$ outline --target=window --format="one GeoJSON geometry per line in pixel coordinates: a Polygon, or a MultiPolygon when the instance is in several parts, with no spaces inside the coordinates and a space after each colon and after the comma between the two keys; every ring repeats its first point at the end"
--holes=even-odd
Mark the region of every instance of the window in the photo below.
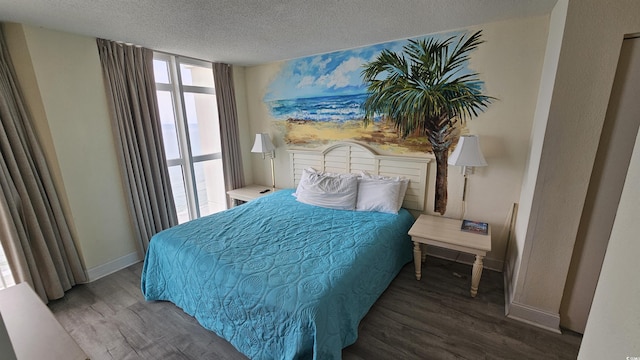
{"type": "Polygon", "coordinates": [[[166,54],[154,53],[154,70],[161,124],[168,169],[179,222],[183,223],[189,220],[221,211],[227,208],[221,151],[219,123],[212,68],[211,63],[166,54]]]}
{"type": "Polygon", "coordinates": [[[14,285],[15,283],[4,252],[2,246],[0,246],[0,290],[10,286],[14,285]]]}

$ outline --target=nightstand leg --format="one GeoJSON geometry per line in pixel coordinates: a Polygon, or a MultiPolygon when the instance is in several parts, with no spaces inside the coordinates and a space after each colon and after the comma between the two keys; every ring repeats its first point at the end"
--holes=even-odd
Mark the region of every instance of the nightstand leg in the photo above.
{"type": "Polygon", "coordinates": [[[472,297],[476,296],[483,269],[483,256],[479,255],[476,255],[472,271],[472,277],[471,290],[470,292],[472,297]]]}
{"type": "Polygon", "coordinates": [[[421,261],[423,264],[426,260],[427,252],[426,244],[421,244],[421,250],[422,254],[421,257],[421,261]]]}
{"type": "Polygon", "coordinates": [[[416,279],[419,280],[421,279],[421,268],[422,264],[421,260],[422,260],[420,243],[416,242],[414,242],[414,251],[413,249],[414,255],[414,263],[416,279]]]}

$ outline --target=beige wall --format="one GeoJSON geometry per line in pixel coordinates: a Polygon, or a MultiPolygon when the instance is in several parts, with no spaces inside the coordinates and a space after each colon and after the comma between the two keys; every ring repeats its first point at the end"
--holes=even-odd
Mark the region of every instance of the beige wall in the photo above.
{"type": "Polygon", "coordinates": [[[640,211],[640,163],[640,131],[635,141],[635,146],[609,242],[583,339],[578,358],[583,360],[616,359],[627,359],[633,356],[640,356],[640,300],[640,283],[637,278],[640,271],[640,263],[637,258],[640,253],[640,241],[638,241],[638,215],[640,211]]]}
{"type": "MultiPolygon", "coordinates": [[[[481,146],[489,166],[484,168],[477,168],[474,175],[469,178],[466,217],[492,223],[493,249],[484,263],[489,267],[501,270],[507,239],[507,229],[505,225],[508,221],[513,204],[518,201],[534,114],[547,37],[548,15],[487,24],[467,29],[471,31],[482,29],[485,42],[471,55],[470,68],[478,71],[485,82],[486,92],[498,99],[480,116],[468,122],[469,132],[480,136],[481,146]]],[[[289,171],[289,158],[279,130],[271,125],[272,119],[262,100],[267,84],[277,73],[283,62],[247,68],[246,77],[248,104],[252,133],[267,131],[271,133],[277,147],[276,168],[276,182],[278,187],[289,187],[293,185],[289,171]]],[[[462,215],[462,195],[463,179],[458,168],[449,167],[449,201],[446,216],[458,218],[462,215]]],[[[269,164],[258,155],[251,155],[255,182],[265,184],[270,182],[269,164]]],[[[427,212],[433,212],[433,191],[435,180],[435,162],[429,169],[430,182],[427,204],[427,212]]],[[[473,260],[462,255],[464,262],[473,260]]]]}
{"type": "Polygon", "coordinates": [[[536,120],[544,123],[544,131],[534,132],[533,144],[542,142],[541,153],[531,152],[528,164],[539,163],[539,170],[528,172],[524,183],[534,186],[523,190],[520,203],[529,205],[530,215],[518,222],[517,233],[525,249],[519,249],[519,259],[509,259],[520,264],[516,274],[510,281],[513,291],[510,301],[510,312],[517,312],[516,316],[545,327],[558,329],[559,318],[558,313],[583,206],[608,103],[621,45],[624,34],[640,32],[640,2],[629,0],[616,2],[614,6],[609,3],[595,0],[559,0],[555,10],[561,14],[566,7],[566,16],[552,17],[549,45],[561,40],[561,47],[557,62],[548,66],[558,68],[555,77],[543,78],[543,88],[552,89],[550,102],[539,101],[536,113],[549,115],[536,120]]]}
{"type": "Polygon", "coordinates": [[[109,264],[125,257],[136,258],[137,252],[120,176],[107,107],[102,75],[95,39],[76,35],[16,24],[6,24],[7,37],[19,80],[24,90],[27,103],[48,161],[54,174],[56,187],[60,190],[74,234],[90,277],[97,275],[109,264]]]}
{"type": "MultiPolygon", "coordinates": [[[[510,302],[514,302],[513,298],[520,269],[526,268],[528,258],[521,255],[525,253],[529,254],[534,241],[525,241],[531,216],[536,217],[538,209],[533,210],[533,196],[537,183],[537,176],[540,165],[540,160],[551,100],[553,92],[562,42],[562,35],[564,31],[564,21],[566,17],[567,3],[559,2],[551,13],[549,29],[544,61],[531,136],[529,141],[530,145],[520,196],[514,236],[509,245],[509,250],[505,259],[506,295],[510,302]]],[[[526,314],[515,314],[510,315],[517,318],[526,318],[526,314]]]]}

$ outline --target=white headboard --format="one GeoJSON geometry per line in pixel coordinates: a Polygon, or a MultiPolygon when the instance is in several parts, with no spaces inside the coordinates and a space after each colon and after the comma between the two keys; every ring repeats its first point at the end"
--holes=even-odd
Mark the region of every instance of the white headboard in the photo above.
{"type": "Polygon", "coordinates": [[[380,175],[394,177],[403,177],[410,180],[403,204],[404,208],[423,211],[426,197],[428,163],[432,159],[420,157],[378,155],[373,149],[355,142],[337,142],[320,150],[294,149],[289,150],[293,180],[296,187],[301,177],[303,169],[311,167],[317,170],[322,171],[341,173],[358,173],[365,171],[373,175],[380,175]]]}

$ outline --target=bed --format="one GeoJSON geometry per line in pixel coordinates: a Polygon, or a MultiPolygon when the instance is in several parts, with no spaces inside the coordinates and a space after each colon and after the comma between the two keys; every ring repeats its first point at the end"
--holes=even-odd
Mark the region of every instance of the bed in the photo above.
{"type": "MultiPolygon", "coordinates": [[[[356,341],[358,324],[403,266],[412,259],[411,243],[407,233],[415,219],[405,208],[396,214],[368,211],[337,210],[302,203],[293,196],[294,188],[279,191],[226,211],[182,224],[156,234],[152,239],[145,258],[141,283],[145,299],[170,301],[198,320],[201,325],[222,337],[251,359],[340,359],[342,349],[356,341]]],[[[291,156],[294,179],[301,179],[296,173],[310,161],[324,171],[332,168],[331,155],[341,154],[339,162],[345,162],[347,168],[337,167],[346,172],[357,172],[364,162],[370,172],[381,174],[389,166],[381,165],[386,159],[360,144],[342,143],[317,152],[293,152],[291,156]]],[[[404,167],[415,175],[401,174],[410,177],[426,173],[428,158],[408,163],[391,162],[395,170],[404,167]]],[[[425,201],[419,193],[423,178],[411,182],[404,203],[425,201]]]]}

